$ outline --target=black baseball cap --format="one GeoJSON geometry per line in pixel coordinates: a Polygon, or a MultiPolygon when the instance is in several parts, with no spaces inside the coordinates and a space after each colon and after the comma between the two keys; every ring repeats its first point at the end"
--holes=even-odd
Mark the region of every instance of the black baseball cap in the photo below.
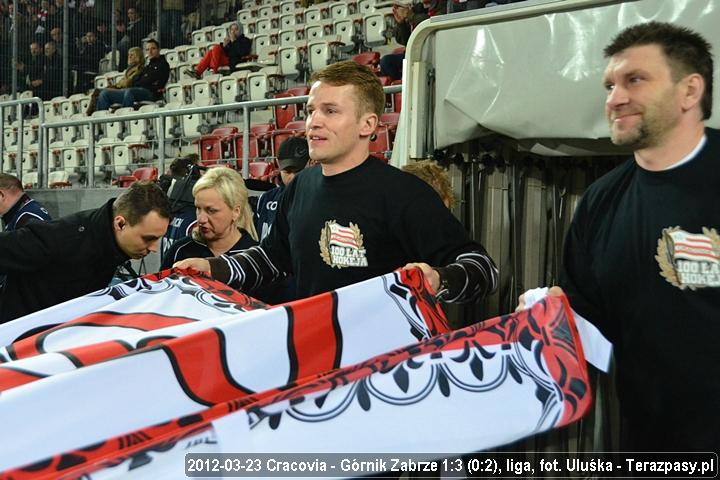
{"type": "Polygon", "coordinates": [[[282,142],[279,148],[277,155],[280,170],[285,170],[291,168],[296,172],[302,170],[306,165],[309,160],[309,153],[307,141],[304,137],[291,137],[282,142]]]}

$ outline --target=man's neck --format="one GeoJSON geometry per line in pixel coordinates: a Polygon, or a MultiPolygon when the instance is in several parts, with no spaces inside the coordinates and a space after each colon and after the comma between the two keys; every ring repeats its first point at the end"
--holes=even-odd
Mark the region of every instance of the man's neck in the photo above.
{"type": "Polygon", "coordinates": [[[322,172],[324,176],[332,176],[340,174],[350,170],[362,164],[370,154],[366,148],[364,151],[354,152],[338,162],[332,163],[321,163],[322,172]]]}
{"type": "Polygon", "coordinates": [[[634,152],[636,163],[645,170],[654,171],[658,171],[665,170],[683,159],[692,152],[701,140],[704,134],[704,122],[696,122],[695,124],[684,128],[680,126],[667,135],[661,144],[656,146],[638,150],[634,152]]]}

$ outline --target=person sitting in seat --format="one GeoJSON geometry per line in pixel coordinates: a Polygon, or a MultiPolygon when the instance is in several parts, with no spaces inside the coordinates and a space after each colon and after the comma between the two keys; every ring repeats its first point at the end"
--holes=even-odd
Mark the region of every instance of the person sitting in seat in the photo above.
{"type": "Polygon", "coordinates": [[[248,191],[241,175],[231,168],[217,167],[208,170],[195,184],[192,190],[197,214],[197,226],[189,236],[175,242],[163,257],[161,270],[171,268],[175,262],[189,258],[202,257],[213,257],[225,254],[233,254],[258,244],[258,238],[253,219],[253,213],[248,202],[248,191]]]}
{"type": "MultiPolygon", "coordinates": [[[[141,48],[137,47],[133,47],[128,52],[128,57],[127,61],[128,67],[124,73],[124,77],[119,80],[115,84],[109,83],[107,89],[123,89],[131,87],[134,81],[141,73],[145,65],[145,59],[141,48]]],[[[89,117],[95,111],[98,97],[104,89],[95,89],[91,96],[91,100],[86,113],[89,117]]]]}
{"type": "Polygon", "coordinates": [[[216,74],[220,67],[227,66],[233,69],[236,64],[240,63],[243,57],[248,56],[251,52],[251,40],[242,34],[238,23],[232,23],[227,31],[227,36],[223,41],[210,48],[194,69],[190,69],[186,72],[195,78],[200,79],[205,71],[209,68],[216,74]]]}
{"type": "Polygon", "coordinates": [[[170,67],[164,56],[160,54],[160,45],[156,40],[150,39],[145,44],[145,53],[149,60],[138,76],[134,80],[131,87],[122,89],[104,89],[98,97],[97,110],[107,110],[111,105],[118,103],[125,107],[132,107],[135,102],[146,101],[155,101],[161,99],[163,90],[168,80],[170,72],[170,67]]]}

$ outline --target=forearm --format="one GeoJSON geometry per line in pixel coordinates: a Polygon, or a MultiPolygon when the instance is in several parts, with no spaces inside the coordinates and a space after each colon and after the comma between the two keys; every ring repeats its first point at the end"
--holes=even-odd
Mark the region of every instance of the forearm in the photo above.
{"type": "Polygon", "coordinates": [[[287,272],[276,266],[262,247],[256,246],[232,256],[223,255],[209,260],[212,277],[237,289],[249,293],[259,287],[270,284],[286,276],[287,272]]]}
{"type": "Polygon", "coordinates": [[[459,255],[454,262],[444,267],[436,268],[440,276],[441,282],[441,288],[437,295],[444,301],[450,303],[464,303],[478,300],[492,293],[497,289],[498,279],[498,270],[491,258],[485,252],[477,251],[459,255]]]}

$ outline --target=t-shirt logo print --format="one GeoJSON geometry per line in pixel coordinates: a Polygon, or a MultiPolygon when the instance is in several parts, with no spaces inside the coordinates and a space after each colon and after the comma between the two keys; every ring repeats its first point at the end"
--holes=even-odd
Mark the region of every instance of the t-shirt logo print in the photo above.
{"type": "Polygon", "coordinates": [[[687,288],[694,290],[705,287],[720,287],[720,236],[714,228],[702,228],[702,234],[696,234],[688,233],[678,226],[664,229],[658,243],[656,259],[660,267],[660,275],[673,285],[683,290],[687,288]]]}
{"type": "Polygon", "coordinates": [[[319,243],[320,249],[320,254],[325,263],[334,268],[357,267],[368,267],[366,251],[363,245],[363,237],[357,224],[350,222],[349,227],[342,226],[334,220],[325,221],[325,226],[321,230],[319,243]]]}

